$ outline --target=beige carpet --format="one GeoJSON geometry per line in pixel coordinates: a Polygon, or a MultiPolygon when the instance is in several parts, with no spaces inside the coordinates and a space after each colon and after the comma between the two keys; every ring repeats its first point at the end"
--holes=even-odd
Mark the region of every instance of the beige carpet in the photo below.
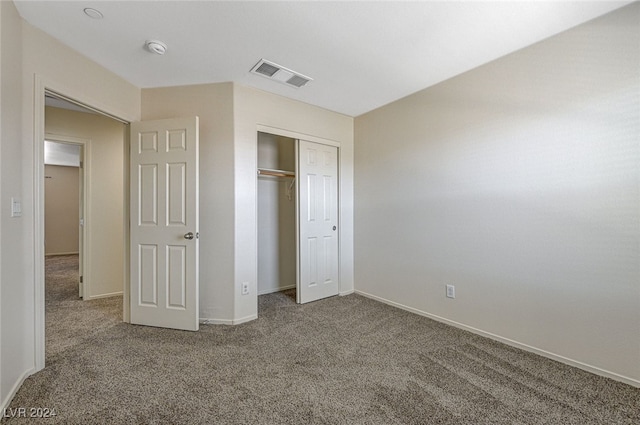
{"type": "Polygon", "coordinates": [[[56,418],[39,420],[9,419],[2,423],[91,424],[518,424],[640,424],[640,390],[399,310],[356,295],[337,297],[305,305],[296,305],[290,292],[262,296],[259,300],[259,320],[237,326],[204,326],[196,333],[128,325],[120,322],[121,298],[83,302],[78,300],[73,277],[74,257],[63,257],[47,262],[47,368],[26,380],[10,407],[55,407],[56,418]]]}

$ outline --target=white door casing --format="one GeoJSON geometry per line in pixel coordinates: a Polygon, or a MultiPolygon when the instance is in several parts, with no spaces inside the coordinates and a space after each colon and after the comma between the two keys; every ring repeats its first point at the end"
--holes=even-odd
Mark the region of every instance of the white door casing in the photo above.
{"type": "Polygon", "coordinates": [[[85,151],[84,146],[81,145],[80,163],[79,172],[79,224],[78,222],[79,230],[79,239],[78,243],[79,249],[78,267],[79,275],[79,280],[78,284],[79,290],[79,297],[84,299],[84,269],[83,265],[85,256],[84,249],[85,218],[85,202],[84,187],[85,173],[84,166],[85,162],[84,151],[85,151]]]}
{"type": "Polygon", "coordinates": [[[197,331],[199,326],[198,281],[199,216],[198,193],[198,152],[199,134],[198,117],[139,122],[131,125],[130,191],[131,195],[130,210],[130,289],[131,323],[136,324],[197,331]]]}
{"type": "Polygon", "coordinates": [[[298,303],[305,303],[339,294],[338,247],[339,234],[338,223],[338,147],[300,140],[298,146],[298,236],[298,268],[299,272],[297,298],[298,303]]]}

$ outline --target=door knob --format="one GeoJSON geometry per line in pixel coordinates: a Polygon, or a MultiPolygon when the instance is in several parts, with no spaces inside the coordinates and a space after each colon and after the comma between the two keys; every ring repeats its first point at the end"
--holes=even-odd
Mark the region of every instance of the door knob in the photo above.
{"type": "Polygon", "coordinates": [[[188,240],[192,240],[194,238],[194,234],[191,232],[189,232],[184,235],[184,238],[188,240]]]}
{"type": "Polygon", "coordinates": [[[334,231],[338,228],[336,226],[333,226],[333,231],[334,231]]]}

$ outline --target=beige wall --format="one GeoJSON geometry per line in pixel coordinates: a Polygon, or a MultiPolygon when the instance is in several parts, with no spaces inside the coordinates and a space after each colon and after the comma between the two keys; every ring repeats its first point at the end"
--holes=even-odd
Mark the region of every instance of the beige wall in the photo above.
{"type": "Polygon", "coordinates": [[[43,121],[43,87],[49,88],[128,120],[137,120],[140,116],[140,90],[21,20],[12,2],[0,1],[0,64],[1,94],[0,193],[2,205],[8,206],[11,197],[22,199],[22,218],[10,218],[8,208],[1,208],[0,231],[2,238],[0,265],[0,294],[0,408],[5,406],[24,378],[44,365],[43,349],[44,339],[43,290],[44,286],[43,267],[43,246],[39,241],[44,239],[44,166],[41,159],[44,132],[43,121]]]}
{"type": "Polygon", "coordinates": [[[84,230],[88,232],[86,254],[84,260],[85,298],[96,298],[119,294],[123,292],[124,260],[124,228],[125,214],[123,202],[125,197],[124,167],[125,135],[126,128],[124,124],[100,115],[47,107],[45,114],[45,130],[48,136],[55,140],[57,136],[67,136],[88,141],[86,170],[88,174],[89,185],[85,193],[87,213],[84,230]]]}
{"type": "Polygon", "coordinates": [[[640,4],[635,4],[357,118],[355,124],[356,154],[356,288],[360,292],[500,338],[591,370],[640,386],[640,165],[640,44],[640,4]],[[445,284],[456,285],[456,300],[445,298],[445,284]]]}
{"type": "Polygon", "coordinates": [[[78,167],[50,165],[45,165],[45,255],[78,253],[79,245],[79,210],[80,206],[79,197],[79,187],[80,171],[78,167]]]}

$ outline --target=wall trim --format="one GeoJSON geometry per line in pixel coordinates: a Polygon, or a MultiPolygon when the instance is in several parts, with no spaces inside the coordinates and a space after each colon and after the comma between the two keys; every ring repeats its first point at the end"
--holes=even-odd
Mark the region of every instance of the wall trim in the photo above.
{"type": "Polygon", "coordinates": [[[86,298],[84,299],[92,300],[106,298],[117,296],[121,296],[123,295],[123,291],[117,291],[119,292],[115,292],[97,295],[86,298]]]}
{"type": "Polygon", "coordinates": [[[237,319],[225,319],[203,318],[199,318],[199,323],[205,325],[239,325],[248,322],[252,321],[258,318],[257,314],[252,315],[237,319]]]}
{"type": "Polygon", "coordinates": [[[68,255],[79,255],[79,252],[77,251],[73,252],[69,252],[51,253],[45,253],[45,257],[63,256],[68,255]]]}
{"type": "Polygon", "coordinates": [[[355,289],[350,289],[350,290],[339,292],[339,296],[346,296],[352,294],[356,292],[355,289]]]}
{"type": "Polygon", "coordinates": [[[198,322],[202,325],[233,325],[233,320],[227,319],[222,319],[204,318],[200,318],[198,322]]]}
{"type": "Polygon", "coordinates": [[[298,140],[304,140],[308,141],[337,147],[341,147],[341,143],[338,141],[323,138],[311,135],[289,130],[284,129],[261,124],[257,124],[257,132],[267,133],[275,135],[280,136],[286,137],[298,140]]]}
{"type": "Polygon", "coordinates": [[[529,352],[557,361],[564,364],[584,370],[591,373],[618,381],[635,387],[640,388],[640,381],[626,376],[622,375],[594,366],[575,360],[544,350],[479,329],[414,308],[371,294],[362,291],[356,290],[355,293],[363,296],[403,310],[423,316],[454,327],[462,329],[473,333],[505,344],[529,352]]]}
{"type": "Polygon", "coordinates": [[[31,368],[24,372],[16,381],[12,387],[9,391],[7,395],[0,405],[0,411],[3,412],[9,405],[20,388],[24,382],[28,377],[36,372],[35,368],[31,368]]]}
{"type": "Polygon", "coordinates": [[[258,295],[264,295],[277,292],[281,292],[287,290],[296,288],[296,284],[292,284],[294,285],[289,285],[281,287],[268,289],[258,291],[258,295]]]}
{"type": "Polygon", "coordinates": [[[46,83],[37,73],[34,77],[33,110],[33,161],[32,165],[33,169],[33,242],[34,256],[33,260],[34,266],[34,304],[33,308],[34,314],[34,367],[37,372],[45,367],[45,316],[44,281],[45,277],[44,270],[44,150],[45,128],[45,99],[46,83]]]}

